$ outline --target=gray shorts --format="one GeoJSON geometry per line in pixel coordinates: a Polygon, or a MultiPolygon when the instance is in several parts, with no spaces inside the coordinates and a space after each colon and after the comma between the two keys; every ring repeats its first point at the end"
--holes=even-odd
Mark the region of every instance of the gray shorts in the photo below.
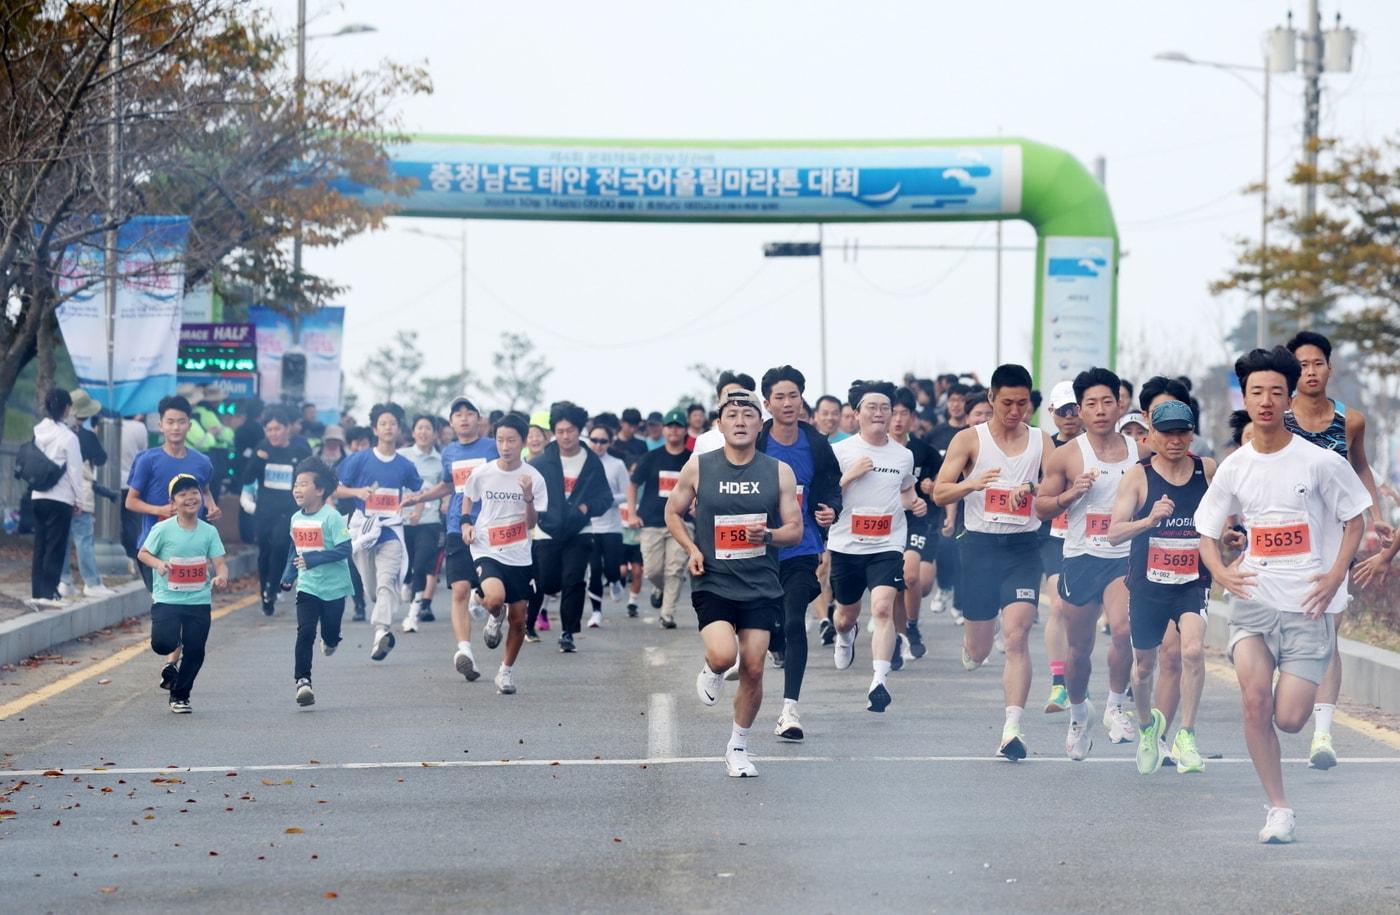
{"type": "Polygon", "coordinates": [[[1321,682],[1333,654],[1335,641],[1335,622],[1329,615],[1309,620],[1303,613],[1278,611],[1254,601],[1235,599],[1230,606],[1230,631],[1228,653],[1233,663],[1233,648],[1241,640],[1252,635],[1262,636],[1276,663],[1277,669],[1316,684],[1321,682]]]}

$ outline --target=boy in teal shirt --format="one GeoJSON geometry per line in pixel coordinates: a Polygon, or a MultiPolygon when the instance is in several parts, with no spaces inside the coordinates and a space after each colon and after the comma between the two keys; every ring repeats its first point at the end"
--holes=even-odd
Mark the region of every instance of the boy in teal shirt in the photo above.
{"type": "Polygon", "coordinates": [[[202,502],[202,487],[196,476],[180,472],[168,484],[168,495],[176,514],[154,525],[137,555],[140,562],[153,570],[151,644],[153,651],[164,656],[181,650],[179,664],[168,663],[162,671],[161,687],[170,690],[169,709],[178,715],[191,713],[190,694],[194,680],[202,666],[211,623],[212,587],[227,587],[228,573],[224,547],[215,528],[198,517],[202,502]],[[207,571],[211,560],[216,570],[211,582],[207,571]]]}
{"type": "Polygon", "coordinates": [[[352,544],[345,518],[327,501],[338,486],[338,480],[333,470],[320,460],[312,458],[297,464],[292,490],[293,499],[300,508],[291,518],[291,547],[281,582],[284,591],[296,584],[297,635],[294,652],[294,672],[297,704],[308,707],[316,702],[311,682],[313,646],[319,625],[324,656],[333,654],[340,641],[345,598],[355,593],[348,562],[352,551],[352,544]]]}

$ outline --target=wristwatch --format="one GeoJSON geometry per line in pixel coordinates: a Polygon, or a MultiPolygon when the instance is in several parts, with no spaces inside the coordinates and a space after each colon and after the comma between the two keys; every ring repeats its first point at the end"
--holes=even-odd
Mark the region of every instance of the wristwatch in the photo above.
{"type": "Polygon", "coordinates": [[[772,531],[765,529],[763,536],[763,541],[764,545],[772,545],[772,531]]]}

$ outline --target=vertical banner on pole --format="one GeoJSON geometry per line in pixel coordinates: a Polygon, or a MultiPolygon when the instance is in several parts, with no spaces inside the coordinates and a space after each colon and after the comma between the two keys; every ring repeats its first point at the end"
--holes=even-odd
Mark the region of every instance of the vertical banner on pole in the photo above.
{"type": "MultiPolygon", "coordinates": [[[[341,360],[344,308],[340,306],[328,306],[301,316],[301,336],[300,349],[307,359],[307,374],[304,393],[305,401],[316,405],[319,420],[330,424],[338,421],[341,401],[341,360]]],[[[285,314],[266,307],[249,308],[249,319],[256,329],[260,396],[266,403],[278,402],[282,396],[282,356],[293,348],[292,320],[285,314]]]]}
{"type": "Polygon", "coordinates": [[[1109,237],[1073,237],[1051,236],[1043,239],[1043,265],[1041,275],[1043,302],[1041,313],[1039,364],[1035,366],[1035,378],[1042,390],[1048,390],[1061,380],[1071,379],[1080,372],[1094,366],[1112,367],[1114,360],[1114,239],[1109,237]]]}

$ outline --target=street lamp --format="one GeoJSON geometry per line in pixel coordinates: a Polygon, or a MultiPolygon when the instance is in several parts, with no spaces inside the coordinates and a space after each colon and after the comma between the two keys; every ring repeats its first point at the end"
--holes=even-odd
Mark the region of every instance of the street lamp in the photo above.
{"type": "Polygon", "coordinates": [[[434,239],[459,247],[460,259],[460,339],[459,362],[460,372],[465,374],[467,370],[467,321],[468,317],[467,278],[467,236],[464,224],[459,237],[431,232],[409,226],[402,230],[406,233],[434,239]]]}
{"type": "Polygon", "coordinates": [[[829,392],[827,365],[827,334],[824,256],[824,226],[818,223],[818,239],[815,243],[805,242],[780,242],[766,243],[763,248],[764,257],[817,257],[819,266],[819,304],[820,362],[822,389],[824,393],[829,392]]]}
{"type": "Polygon", "coordinates": [[[1269,66],[1269,52],[1266,44],[1264,54],[1264,63],[1260,66],[1227,63],[1195,59],[1180,51],[1166,51],[1154,55],[1154,60],[1208,67],[1227,73],[1241,82],[1262,98],[1263,112],[1260,247],[1260,283],[1257,324],[1256,345],[1262,349],[1267,344],[1267,229],[1268,225],[1270,100],[1271,72],[1269,66]],[[1262,74],[1263,82],[1262,91],[1241,74],[1241,71],[1262,74]]]}

